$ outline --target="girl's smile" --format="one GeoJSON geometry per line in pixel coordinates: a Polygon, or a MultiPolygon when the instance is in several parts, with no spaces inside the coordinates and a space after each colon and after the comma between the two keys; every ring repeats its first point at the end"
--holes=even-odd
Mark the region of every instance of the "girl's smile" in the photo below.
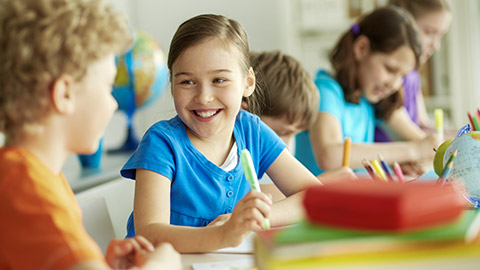
{"type": "Polygon", "coordinates": [[[222,109],[213,109],[215,110],[209,109],[195,109],[197,110],[192,110],[192,112],[199,121],[207,122],[213,120],[218,114],[222,112],[222,109]]]}

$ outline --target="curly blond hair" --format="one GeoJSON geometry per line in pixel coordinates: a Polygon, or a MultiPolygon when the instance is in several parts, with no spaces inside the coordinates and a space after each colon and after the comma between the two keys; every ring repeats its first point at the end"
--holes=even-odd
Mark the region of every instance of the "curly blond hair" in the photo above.
{"type": "Polygon", "coordinates": [[[63,74],[68,74],[78,81],[83,78],[89,65],[109,53],[120,53],[128,49],[133,41],[132,32],[125,16],[117,11],[109,4],[101,0],[0,0],[0,131],[5,133],[7,140],[24,132],[41,127],[40,121],[51,111],[50,100],[50,88],[53,82],[63,74]]]}

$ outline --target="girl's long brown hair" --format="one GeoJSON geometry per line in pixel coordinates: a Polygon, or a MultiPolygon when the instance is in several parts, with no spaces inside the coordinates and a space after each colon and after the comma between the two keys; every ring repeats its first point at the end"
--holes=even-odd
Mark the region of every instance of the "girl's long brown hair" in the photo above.
{"type": "MultiPolygon", "coordinates": [[[[369,39],[371,53],[384,53],[388,54],[393,52],[402,46],[409,46],[415,54],[416,64],[418,66],[421,53],[421,40],[413,19],[409,13],[400,8],[392,6],[387,6],[373,11],[361,19],[358,23],[358,27],[353,27],[342,36],[330,54],[330,60],[334,69],[336,78],[343,90],[346,101],[356,104],[358,104],[363,90],[359,88],[357,79],[358,73],[358,64],[354,57],[353,46],[355,39],[362,35],[369,39]]],[[[403,95],[401,89],[395,93],[375,104],[376,117],[387,119],[393,111],[403,105],[403,95]]]]}

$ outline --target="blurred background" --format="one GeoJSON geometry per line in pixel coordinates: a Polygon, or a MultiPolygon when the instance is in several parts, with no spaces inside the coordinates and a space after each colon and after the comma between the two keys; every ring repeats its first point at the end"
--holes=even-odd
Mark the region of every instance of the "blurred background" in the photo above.
{"type": "MultiPolygon", "coordinates": [[[[319,68],[329,68],[328,53],[338,38],[360,15],[386,3],[386,0],[244,0],[183,0],[169,1],[147,0],[108,0],[127,14],[134,28],[143,30],[152,35],[167,54],[170,41],[179,24],[198,14],[207,13],[221,14],[239,21],[248,32],[251,51],[271,50],[280,50],[297,58],[312,74],[319,68]]],[[[452,7],[453,19],[450,30],[444,38],[441,48],[421,71],[423,77],[422,82],[428,111],[432,114],[434,108],[441,108],[445,111],[446,125],[456,129],[468,122],[467,111],[473,112],[480,107],[480,0],[455,0],[450,2],[452,7]]],[[[140,138],[149,126],[157,121],[171,118],[175,113],[168,85],[162,96],[135,112],[133,124],[135,132],[140,138]]],[[[104,149],[117,148],[123,143],[127,134],[125,127],[127,119],[124,112],[118,111],[108,125],[103,142],[104,149]]],[[[72,166],[78,166],[76,159],[71,159],[64,169],[68,179],[72,166]]],[[[117,172],[122,164],[113,166],[117,172]]],[[[2,140],[0,133],[0,145],[2,140]]]]}
{"type": "MultiPolygon", "coordinates": [[[[179,25],[184,21],[198,14],[207,13],[221,14],[239,21],[245,28],[249,36],[250,49],[255,51],[268,50],[281,50],[297,58],[312,74],[319,68],[329,68],[328,53],[338,38],[361,14],[386,4],[386,0],[246,0],[239,1],[229,0],[184,0],[168,1],[146,0],[109,0],[127,13],[134,27],[147,31],[157,40],[166,52],[168,52],[170,40],[179,25]]],[[[468,122],[467,111],[475,111],[480,105],[480,0],[456,0],[451,1],[453,20],[450,30],[442,42],[442,47],[421,71],[423,77],[422,81],[428,112],[432,113],[434,108],[441,108],[445,110],[446,124],[456,129],[468,122]]],[[[175,115],[169,90],[167,89],[162,97],[146,108],[138,111],[135,116],[135,127],[139,137],[154,122],[175,115]]],[[[110,124],[106,134],[105,147],[113,147],[121,143],[124,130],[121,123],[123,116],[117,115],[110,124]]]]}

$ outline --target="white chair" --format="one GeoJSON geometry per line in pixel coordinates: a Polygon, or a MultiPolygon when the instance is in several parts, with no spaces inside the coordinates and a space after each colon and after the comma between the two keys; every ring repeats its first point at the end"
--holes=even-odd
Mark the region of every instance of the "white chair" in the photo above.
{"type": "Polygon", "coordinates": [[[82,210],[83,219],[83,223],[87,231],[98,244],[104,253],[110,241],[114,238],[124,238],[126,235],[126,223],[129,215],[133,208],[134,189],[135,181],[124,179],[116,179],[111,181],[76,194],[77,200],[82,210]]]}

